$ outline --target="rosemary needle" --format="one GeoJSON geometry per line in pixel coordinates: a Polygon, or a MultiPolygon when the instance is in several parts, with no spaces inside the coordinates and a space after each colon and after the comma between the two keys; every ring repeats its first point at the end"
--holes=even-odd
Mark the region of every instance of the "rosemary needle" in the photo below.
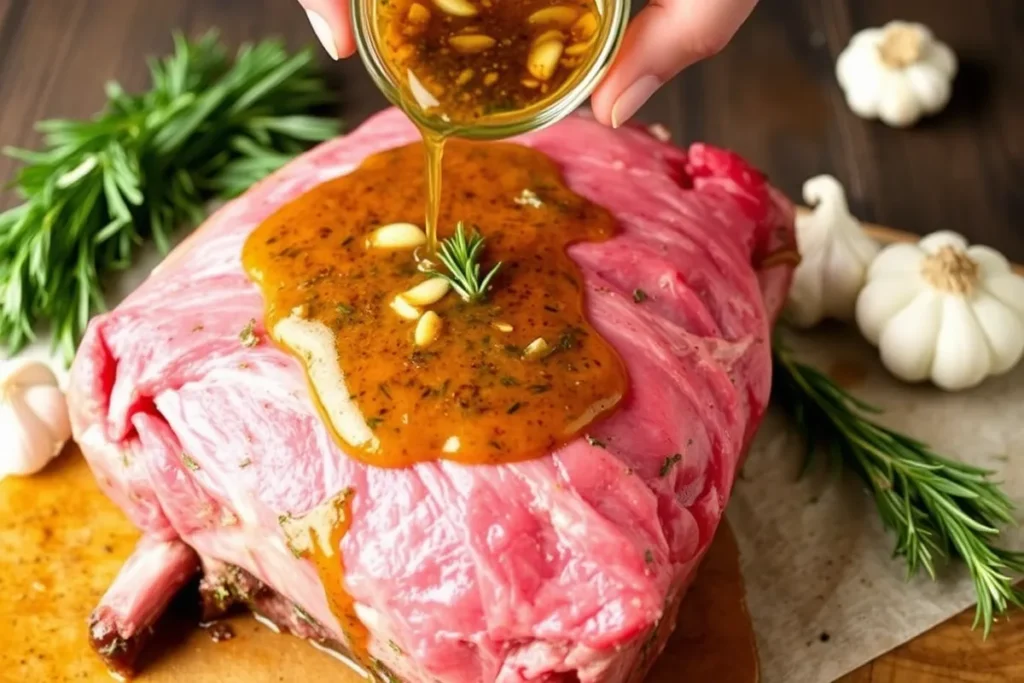
{"type": "Polygon", "coordinates": [[[117,83],[108,83],[106,110],[87,121],[54,120],[38,123],[46,147],[41,151],[7,149],[4,153],[25,163],[14,184],[24,203],[0,214],[0,345],[14,354],[35,338],[41,326],[49,324],[55,346],[70,360],[91,316],[105,307],[102,285],[106,275],[130,266],[139,243],[151,238],[162,253],[168,250],[172,231],[184,223],[200,223],[209,199],[237,195],[311,145],[334,136],[338,128],[335,120],[310,116],[308,112],[332,99],[309,50],[292,55],[276,40],[242,46],[232,60],[213,32],[194,42],[176,34],[173,55],[150,63],[152,89],[141,95],[127,95],[117,83]]]}
{"type": "Polygon", "coordinates": [[[773,351],[775,373],[773,399],[790,414],[807,440],[807,462],[821,445],[858,474],[873,497],[884,525],[897,535],[894,555],[904,557],[910,577],[922,569],[934,580],[939,563],[956,557],[964,562],[972,578],[977,599],[974,627],[981,624],[987,637],[995,616],[1005,613],[1012,605],[1023,606],[1024,592],[1015,587],[1012,574],[1024,572],[1024,553],[1009,551],[995,546],[1001,527],[1014,522],[1012,502],[991,478],[992,472],[939,456],[926,444],[881,425],[868,417],[878,409],[855,398],[823,373],[795,359],[776,335],[773,351]]]}

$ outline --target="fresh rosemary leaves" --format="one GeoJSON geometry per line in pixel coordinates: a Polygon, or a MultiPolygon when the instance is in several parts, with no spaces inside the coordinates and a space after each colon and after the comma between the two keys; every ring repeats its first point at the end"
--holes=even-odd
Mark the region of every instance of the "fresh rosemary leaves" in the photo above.
{"type": "Polygon", "coordinates": [[[1023,606],[1024,592],[1015,587],[1011,573],[1024,571],[1024,553],[1003,550],[995,545],[1001,526],[1013,523],[1012,503],[992,479],[989,471],[944,458],[923,443],[878,424],[868,416],[880,411],[852,396],[823,373],[797,360],[775,335],[774,352],[774,400],[790,414],[806,438],[808,462],[820,445],[857,473],[873,497],[885,526],[898,535],[894,554],[905,559],[909,576],[922,569],[934,579],[938,564],[951,558],[961,558],[972,576],[977,599],[975,626],[981,624],[987,636],[994,617],[1007,611],[1011,605],[1023,606]]]}
{"type": "Polygon", "coordinates": [[[69,360],[92,314],[104,309],[103,280],[108,273],[130,267],[137,246],[150,237],[162,253],[168,251],[171,232],[184,223],[199,223],[210,198],[237,195],[311,145],[337,134],[336,121],[307,115],[330,98],[327,86],[317,73],[309,50],[290,56],[281,43],[268,41],[242,47],[232,60],[212,32],[194,43],[175,35],[175,54],[150,64],[153,89],[139,96],[127,95],[116,82],[108,84],[106,110],[89,121],[51,120],[37,124],[46,144],[43,151],[8,149],[5,153],[26,163],[14,184],[25,203],[0,214],[0,346],[15,353],[34,339],[39,328],[48,322],[57,346],[69,360]]]}
{"type": "Polygon", "coordinates": [[[481,301],[485,298],[490,284],[502,265],[501,261],[491,268],[485,275],[481,276],[480,260],[484,245],[484,238],[476,231],[467,236],[463,223],[460,220],[453,235],[441,241],[438,252],[438,257],[448,272],[435,271],[434,276],[446,279],[458,295],[467,302],[474,303],[481,301]]]}

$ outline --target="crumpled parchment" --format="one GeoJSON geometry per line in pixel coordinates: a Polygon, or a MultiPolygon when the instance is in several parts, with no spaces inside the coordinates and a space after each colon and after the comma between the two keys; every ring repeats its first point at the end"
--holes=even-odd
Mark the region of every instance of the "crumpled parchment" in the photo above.
{"type": "MultiPolygon", "coordinates": [[[[749,604],[758,641],[764,683],[826,683],[837,678],[935,626],[974,603],[973,585],[962,565],[949,565],[933,583],[925,573],[907,582],[904,560],[892,557],[895,536],[883,529],[873,502],[852,472],[834,467],[823,457],[800,479],[799,474],[804,452],[801,437],[781,412],[773,408],[759,431],[726,511],[738,539],[749,604]]],[[[813,333],[786,336],[798,358],[843,380],[852,393],[886,410],[879,421],[930,444],[939,453],[994,470],[1015,504],[1024,507],[1024,365],[967,392],[946,393],[929,385],[909,386],[889,377],[872,349],[853,327],[833,325],[813,333]]],[[[1024,546],[1024,533],[1013,528],[1004,534],[1007,547],[1024,546]]],[[[1024,512],[1018,510],[1018,521],[1024,521],[1024,512]]]]}

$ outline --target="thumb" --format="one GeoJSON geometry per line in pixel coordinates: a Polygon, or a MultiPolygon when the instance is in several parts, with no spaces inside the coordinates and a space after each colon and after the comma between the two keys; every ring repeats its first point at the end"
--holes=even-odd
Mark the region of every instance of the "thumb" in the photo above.
{"type": "Polygon", "coordinates": [[[315,34],[331,58],[336,60],[351,55],[356,51],[348,0],[298,0],[305,10],[315,34]]]}
{"type": "Polygon", "coordinates": [[[631,22],[618,57],[592,98],[592,107],[598,120],[614,127],[622,125],[668,80],[690,65],[716,53],[724,47],[753,10],[757,0],[651,0],[647,7],[631,22]]]}

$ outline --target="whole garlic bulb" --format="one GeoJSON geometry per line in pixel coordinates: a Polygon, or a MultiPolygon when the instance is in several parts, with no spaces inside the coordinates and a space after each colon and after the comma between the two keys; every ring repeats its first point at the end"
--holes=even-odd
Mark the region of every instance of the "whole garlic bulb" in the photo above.
{"type": "Polygon", "coordinates": [[[922,24],[894,21],[881,28],[871,28],[858,32],[839,56],[836,68],[838,81],[844,91],[848,105],[860,117],[870,119],[876,118],[893,127],[911,126],[924,115],[937,113],[945,107],[951,97],[952,85],[958,67],[956,55],[948,46],[935,38],[930,30],[922,24]]]}
{"type": "Polygon", "coordinates": [[[859,223],[849,212],[843,187],[834,177],[823,175],[808,180],[803,187],[804,200],[810,205],[815,207],[812,213],[798,215],[796,222],[796,237],[801,260],[795,271],[786,309],[786,317],[795,326],[809,328],[826,318],[852,321],[857,296],[864,282],[867,268],[880,248],[865,232],[859,223]]]}
{"type": "Polygon", "coordinates": [[[858,299],[856,311],[857,322],[866,339],[879,347],[884,365],[897,377],[912,382],[927,380],[946,390],[958,390],[975,386],[988,376],[1007,372],[1019,362],[1024,352],[1024,277],[1014,274],[1007,260],[993,249],[983,246],[968,246],[963,236],[945,231],[931,234],[915,244],[895,244],[884,249],[869,268],[867,282],[858,299]]]}
{"type": "Polygon", "coordinates": [[[72,434],[66,401],[54,374],[45,364],[35,361],[9,361],[0,365],[0,445],[0,478],[9,474],[26,475],[37,472],[59,453],[72,434]]]}

